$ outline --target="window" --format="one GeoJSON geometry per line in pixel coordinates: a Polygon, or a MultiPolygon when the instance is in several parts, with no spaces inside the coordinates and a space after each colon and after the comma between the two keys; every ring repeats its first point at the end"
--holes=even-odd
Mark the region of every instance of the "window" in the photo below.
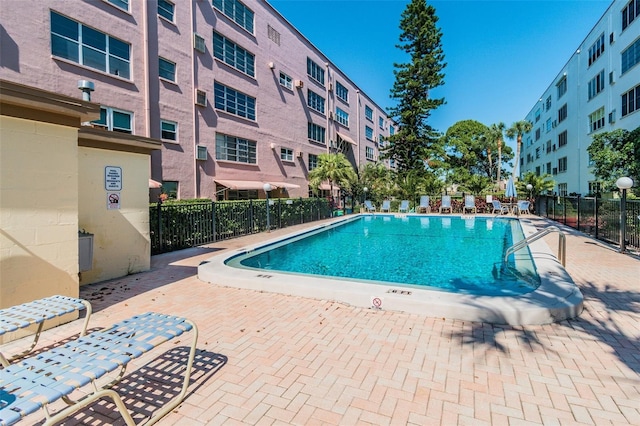
{"type": "Polygon", "coordinates": [[[558,171],[559,173],[566,172],[567,170],[567,157],[563,157],[558,160],[558,171]]]}
{"type": "MultiPolygon", "coordinates": [[[[551,162],[548,162],[546,165],[546,174],[550,174],[552,173],[552,169],[551,162]]],[[[538,171],[537,175],[539,176],[540,174],[538,171]]]]}
{"type": "Polygon", "coordinates": [[[567,118],[567,104],[564,104],[558,111],[558,124],[567,118]]]}
{"type": "Polygon", "coordinates": [[[567,91],[567,78],[563,77],[557,85],[557,97],[558,99],[562,97],[567,91]]]}
{"type": "Polygon", "coordinates": [[[384,129],[384,119],[383,117],[379,117],[379,127],[382,129],[384,129]]]}
{"type": "Polygon", "coordinates": [[[373,130],[371,127],[367,126],[365,126],[365,135],[366,139],[371,140],[373,140],[373,130]]]}
{"type": "Polygon", "coordinates": [[[252,77],[255,77],[255,56],[246,50],[217,32],[213,32],[213,43],[214,57],[219,60],[244,73],[252,77]]]}
{"type": "Polygon", "coordinates": [[[291,90],[293,90],[293,82],[292,78],[288,75],[280,71],[279,76],[279,84],[291,90]]]}
{"type": "Polygon", "coordinates": [[[307,103],[310,108],[319,112],[323,114],[325,113],[325,100],[323,97],[308,89],[307,98],[307,103]]]}
{"type": "Polygon", "coordinates": [[[314,142],[325,144],[325,138],[326,130],[325,128],[311,122],[308,122],[308,139],[314,142]]]}
{"type": "Polygon", "coordinates": [[[564,131],[558,135],[558,146],[559,148],[564,146],[567,145],[568,139],[567,132],[566,130],[564,131]]]}
{"type": "Polygon", "coordinates": [[[159,77],[170,81],[175,82],[176,80],[175,74],[176,72],[176,64],[166,59],[159,57],[159,77]]]}
{"type": "Polygon", "coordinates": [[[293,150],[288,148],[281,148],[280,156],[281,160],[291,162],[295,161],[294,160],[293,150]]]}
{"type": "Polygon", "coordinates": [[[374,149],[371,147],[366,147],[366,153],[365,151],[366,159],[369,160],[374,160],[374,149]]]}
{"type": "Polygon", "coordinates": [[[168,198],[171,199],[177,199],[179,183],[178,181],[163,181],[162,184],[162,191],[167,194],[168,198]]]}
{"type": "Polygon", "coordinates": [[[640,37],[636,41],[621,53],[621,75],[627,71],[640,62],[640,37]]]}
{"type": "Polygon", "coordinates": [[[100,119],[90,122],[96,127],[101,127],[107,130],[125,133],[132,134],[132,129],[133,113],[108,107],[101,107],[100,114],[100,119]]]}
{"type": "Polygon", "coordinates": [[[324,82],[325,72],[323,68],[319,65],[314,62],[314,61],[307,57],[307,73],[311,78],[315,80],[319,83],[324,86],[324,82]]]}
{"type": "Polygon", "coordinates": [[[127,0],[108,0],[108,2],[116,6],[117,7],[126,11],[129,11],[129,1],[127,0]]]}
{"type": "Polygon", "coordinates": [[[588,62],[589,66],[593,64],[601,55],[605,49],[604,32],[598,38],[591,46],[588,51],[589,55],[589,59],[588,62]]]}
{"type": "Polygon", "coordinates": [[[349,125],[349,114],[341,109],[340,108],[336,108],[336,121],[337,121],[341,124],[348,127],[349,125]]]}
{"type": "Polygon", "coordinates": [[[604,76],[605,78],[604,70],[601,70],[588,84],[588,98],[589,100],[593,98],[598,94],[604,89],[605,83],[604,76]]]}
{"type": "Polygon", "coordinates": [[[546,143],[546,152],[548,155],[551,151],[551,140],[548,140],[546,143]]]}
{"type": "Polygon", "coordinates": [[[343,101],[348,103],[348,89],[339,82],[336,82],[336,96],[343,101]]]}
{"type": "Polygon", "coordinates": [[[389,126],[389,133],[392,137],[395,133],[395,129],[394,126],[389,126]]]}
{"type": "Polygon", "coordinates": [[[385,140],[384,135],[380,134],[378,137],[378,144],[379,148],[384,148],[385,144],[385,140]]]}
{"type": "Polygon", "coordinates": [[[219,133],[216,136],[216,159],[221,160],[252,164],[256,164],[256,142],[219,133]]]}
{"type": "Polygon", "coordinates": [[[625,93],[621,96],[622,102],[622,117],[623,117],[635,111],[640,109],[640,85],[636,86],[636,87],[625,93]]]}
{"type": "Polygon", "coordinates": [[[255,120],[256,102],[255,98],[216,82],[215,81],[214,87],[215,108],[231,114],[252,120],[255,120]]]}
{"type": "Polygon", "coordinates": [[[177,123],[172,121],[165,120],[161,120],[161,139],[166,140],[177,141],[177,123]]]}
{"type": "Polygon", "coordinates": [[[539,159],[540,157],[540,147],[537,147],[535,151],[535,159],[539,159]]]}
{"type": "Polygon", "coordinates": [[[158,0],[158,15],[172,22],[174,21],[174,10],[175,6],[172,2],[165,0],[158,0]]]}
{"type": "Polygon", "coordinates": [[[566,197],[568,194],[567,183],[559,183],[558,186],[558,190],[559,196],[564,197],[566,197]]]}
{"type": "Polygon", "coordinates": [[[254,13],[241,2],[237,0],[212,0],[213,7],[220,11],[250,33],[253,34],[254,26],[254,13]]]}
{"type": "Polygon", "coordinates": [[[538,109],[537,111],[536,109],[535,116],[535,120],[536,124],[540,119],[541,115],[540,109],[538,109]]]}
{"type": "Polygon", "coordinates": [[[255,199],[259,198],[257,190],[238,190],[228,189],[227,192],[226,200],[248,200],[255,199]]]}
{"type": "Polygon", "coordinates": [[[396,166],[395,160],[393,159],[389,159],[389,167],[391,168],[395,168],[396,166]]]}
{"type": "Polygon", "coordinates": [[[373,111],[369,106],[365,106],[365,118],[371,121],[373,121],[373,111]]]}
{"type": "Polygon", "coordinates": [[[546,133],[550,132],[552,129],[552,120],[550,117],[546,122],[546,133]]]}
{"type": "Polygon", "coordinates": [[[541,135],[541,129],[539,128],[537,128],[535,132],[535,140],[538,141],[540,139],[541,135]]]}
{"type": "Polygon", "coordinates": [[[604,106],[593,113],[589,115],[590,127],[590,132],[593,132],[603,127],[605,123],[604,112],[604,106]]]}
{"type": "Polygon", "coordinates": [[[269,25],[267,25],[268,38],[278,45],[280,45],[280,33],[272,27],[269,25]]]}
{"type": "Polygon", "coordinates": [[[310,171],[318,167],[318,156],[314,154],[308,154],[308,170],[310,171]]]}
{"type": "Polygon", "coordinates": [[[625,7],[622,11],[622,30],[625,30],[634,20],[634,19],[640,15],[640,0],[631,0],[625,7]]]}
{"type": "Polygon", "coordinates": [[[551,96],[549,95],[546,100],[545,107],[546,107],[546,111],[550,110],[552,105],[551,100],[551,96]]]}
{"type": "Polygon", "coordinates": [[[602,182],[593,181],[589,181],[588,184],[588,190],[590,194],[598,194],[602,192],[602,188],[603,188],[602,182]]]}
{"type": "Polygon", "coordinates": [[[51,53],[55,56],[95,69],[124,78],[130,79],[130,44],[124,42],[51,11],[51,53]]]}

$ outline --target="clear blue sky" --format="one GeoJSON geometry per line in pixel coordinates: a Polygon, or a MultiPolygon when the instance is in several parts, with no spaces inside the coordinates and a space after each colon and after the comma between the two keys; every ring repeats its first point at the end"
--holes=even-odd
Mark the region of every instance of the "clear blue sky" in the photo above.
{"type": "MultiPolygon", "coordinates": [[[[508,126],[514,122],[523,119],[610,5],[610,0],[501,0],[492,1],[470,0],[429,0],[429,4],[436,8],[445,56],[445,84],[433,92],[435,97],[444,97],[447,103],[432,114],[429,125],[442,132],[460,120],[473,119],[488,125],[502,121],[508,126]]],[[[267,0],[277,10],[381,107],[385,109],[393,104],[389,94],[394,81],[393,62],[407,62],[407,56],[397,47],[400,17],[409,0],[267,0]]]]}

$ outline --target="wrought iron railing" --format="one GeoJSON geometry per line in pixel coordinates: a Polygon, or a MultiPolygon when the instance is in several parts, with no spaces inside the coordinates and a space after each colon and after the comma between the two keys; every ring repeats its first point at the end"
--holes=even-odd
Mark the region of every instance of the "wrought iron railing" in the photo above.
{"type": "MultiPolygon", "coordinates": [[[[191,247],[260,232],[267,230],[267,200],[230,201],[203,201],[183,203],[158,203],[150,206],[150,220],[151,254],[157,254],[191,247]]],[[[316,198],[282,199],[269,199],[269,229],[275,229],[330,218],[332,213],[327,199],[316,198]]]]}

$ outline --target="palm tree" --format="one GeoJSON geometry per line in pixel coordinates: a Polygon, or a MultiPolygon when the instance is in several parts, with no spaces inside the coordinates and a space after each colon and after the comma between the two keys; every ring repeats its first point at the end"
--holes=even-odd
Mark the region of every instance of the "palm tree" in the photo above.
{"type": "Polygon", "coordinates": [[[498,152],[497,169],[497,177],[496,181],[499,186],[501,178],[502,158],[502,153],[503,133],[505,129],[505,124],[502,122],[490,125],[489,131],[490,135],[496,143],[498,152]]]}
{"type": "Polygon", "coordinates": [[[521,121],[514,122],[511,127],[506,130],[506,135],[510,140],[517,136],[517,141],[515,163],[513,174],[515,180],[517,181],[519,174],[520,156],[522,144],[522,139],[524,134],[530,132],[532,129],[533,125],[530,121],[526,120],[519,120],[521,121]]]}
{"type": "Polygon", "coordinates": [[[357,180],[354,169],[344,154],[340,153],[335,154],[326,153],[318,155],[318,166],[309,172],[309,184],[315,193],[323,182],[328,181],[330,185],[331,200],[333,201],[333,187],[334,183],[343,188],[348,188],[351,183],[357,180]]]}
{"type": "Polygon", "coordinates": [[[555,182],[550,174],[546,174],[538,176],[533,172],[527,172],[523,177],[523,178],[516,183],[518,191],[523,194],[527,194],[533,198],[545,192],[552,192],[555,186],[555,182]],[[532,187],[530,194],[528,189],[526,188],[529,183],[532,187]]]}
{"type": "Polygon", "coordinates": [[[488,172],[488,176],[492,181],[493,177],[493,173],[492,168],[493,170],[492,157],[492,146],[495,140],[491,136],[489,131],[488,131],[480,136],[480,140],[483,145],[486,146],[488,165],[489,169],[488,172]]]}

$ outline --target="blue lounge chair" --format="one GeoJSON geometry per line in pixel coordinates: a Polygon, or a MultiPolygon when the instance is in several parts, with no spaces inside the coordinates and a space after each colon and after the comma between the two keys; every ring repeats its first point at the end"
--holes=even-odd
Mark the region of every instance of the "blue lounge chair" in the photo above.
{"type": "Polygon", "coordinates": [[[365,200],[364,202],[365,208],[367,212],[375,212],[376,210],[375,205],[374,207],[371,201],[372,200],[365,200]]]}
{"type": "Polygon", "coordinates": [[[447,195],[443,195],[441,201],[441,205],[439,209],[439,213],[442,213],[443,210],[449,210],[450,213],[452,213],[451,197],[447,195]]]}
{"type": "Polygon", "coordinates": [[[530,214],[529,208],[530,206],[530,202],[525,200],[519,200],[515,208],[517,209],[518,214],[530,214]]]}
{"type": "Polygon", "coordinates": [[[503,206],[499,200],[492,200],[493,209],[492,213],[504,214],[508,214],[510,212],[508,207],[507,206],[503,206]]]}
{"type": "Polygon", "coordinates": [[[475,203],[475,196],[471,195],[466,195],[465,198],[465,203],[463,209],[463,214],[468,210],[472,211],[477,214],[477,209],[475,203]]]}
{"type": "Polygon", "coordinates": [[[417,209],[417,212],[420,213],[424,212],[425,213],[431,213],[429,196],[425,195],[424,195],[420,197],[420,203],[417,209]]]}
{"type": "Polygon", "coordinates": [[[382,212],[390,212],[390,200],[383,200],[380,210],[382,212]]]}
{"type": "Polygon", "coordinates": [[[409,200],[402,200],[400,205],[399,208],[398,212],[403,213],[408,213],[409,211],[409,200]]]}

